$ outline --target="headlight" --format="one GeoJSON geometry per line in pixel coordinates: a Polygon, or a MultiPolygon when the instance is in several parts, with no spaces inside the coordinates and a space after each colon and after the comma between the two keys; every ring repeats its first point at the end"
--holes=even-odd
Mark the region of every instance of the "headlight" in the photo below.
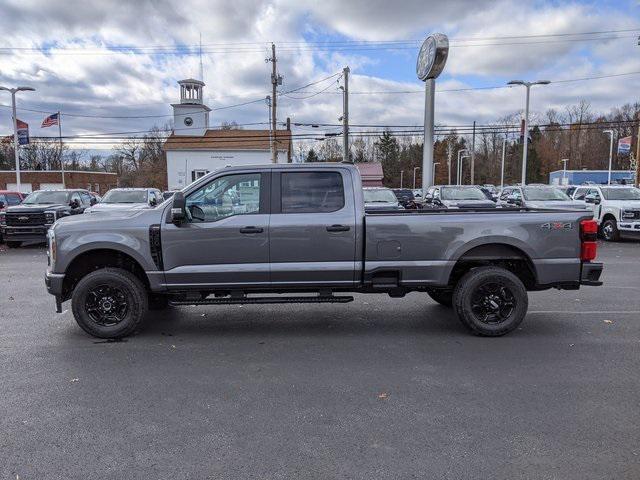
{"type": "Polygon", "coordinates": [[[56,218],[55,212],[45,212],[45,223],[48,224],[52,224],[55,222],[56,218]]]}
{"type": "Polygon", "coordinates": [[[634,218],[635,216],[635,212],[633,211],[623,211],[621,212],[622,218],[634,218]]]}
{"type": "Polygon", "coordinates": [[[47,234],[48,240],[48,249],[50,265],[53,268],[55,264],[57,253],[57,247],[55,234],[53,228],[48,230],[47,234]]]}

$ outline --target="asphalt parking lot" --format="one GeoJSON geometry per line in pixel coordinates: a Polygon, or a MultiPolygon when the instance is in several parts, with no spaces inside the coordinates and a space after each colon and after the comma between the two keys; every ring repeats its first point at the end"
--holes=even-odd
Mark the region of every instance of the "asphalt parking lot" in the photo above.
{"type": "Polygon", "coordinates": [[[76,325],[65,303],[63,315],[55,314],[53,298],[46,293],[42,279],[46,261],[44,248],[38,246],[6,251],[0,245],[0,479],[163,478],[172,479],[237,478],[335,478],[638,479],[640,473],[640,241],[601,245],[599,259],[605,262],[604,286],[572,292],[547,291],[530,294],[530,313],[520,329],[506,337],[489,339],[469,336],[450,311],[416,292],[402,299],[360,294],[348,305],[282,305],[182,307],[151,315],[143,333],[121,342],[104,342],[87,336],[76,325]]]}

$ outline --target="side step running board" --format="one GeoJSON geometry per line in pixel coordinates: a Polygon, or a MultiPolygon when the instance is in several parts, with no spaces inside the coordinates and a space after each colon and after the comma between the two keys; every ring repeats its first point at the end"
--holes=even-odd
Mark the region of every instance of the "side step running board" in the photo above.
{"type": "Polygon", "coordinates": [[[172,300],[168,304],[174,306],[193,305],[210,305],[233,304],[272,304],[295,303],[349,303],[355,299],[351,296],[300,296],[296,297],[230,297],[195,300],[172,300]]]}

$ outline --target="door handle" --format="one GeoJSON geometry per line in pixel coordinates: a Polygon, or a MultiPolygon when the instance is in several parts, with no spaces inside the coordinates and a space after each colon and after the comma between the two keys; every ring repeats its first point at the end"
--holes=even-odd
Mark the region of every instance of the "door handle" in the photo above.
{"type": "Polygon", "coordinates": [[[347,225],[343,225],[335,224],[333,225],[325,227],[328,232],[340,232],[349,231],[351,227],[347,225]]]}
{"type": "Polygon", "coordinates": [[[263,228],[251,226],[248,226],[240,229],[240,233],[245,234],[250,234],[261,233],[263,232],[263,228]]]}

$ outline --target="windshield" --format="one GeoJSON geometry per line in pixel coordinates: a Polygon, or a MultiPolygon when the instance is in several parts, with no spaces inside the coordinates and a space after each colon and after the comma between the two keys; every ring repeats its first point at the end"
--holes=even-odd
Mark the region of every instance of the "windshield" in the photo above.
{"type": "Polygon", "coordinates": [[[125,203],[129,204],[134,203],[147,203],[147,190],[110,190],[102,199],[101,203],[125,203]]]}
{"type": "Polygon", "coordinates": [[[487,200],[486,195],[478,188],[468,188],[447,187],[441,189],[441,198],[444,200],[487,200]]]}
{"type": "Polygon", "coordinates": [[[406,201],[413,200],[414,196],[412,190],[404,189],[402,190],[394,190],[394,193],[396,197],[400,200],[404,200],[406,201]]]}
{"type": "Polygon", "coordinates": [[[524,196],[525,200],[532,201],[570,201],[571,199],[563,192],[557,188],[547,188],[531,187],[523,188],[524,196]]]}
{"type": "Polygon", "coordinates": [[[604,187],[601,189],[605,199],[610,200],[640,200],[640,189],[632,187],[628,188],[612,188],[604,187]]]}
{"type": "Polygon", "coordinates": [[[59,204],[68,204],[69,202],[68,197],[70,192],[62,191],[37,191],[28,195],[26,199],[23,202],[23,204],[42,204],[46,205],[59,204]]]}
{"type": "Polygon", "coordinates": [[[397,203],[397,198],[391,190],[387,189],[367,189],[363,190],[365,203],[397,203]]]}

